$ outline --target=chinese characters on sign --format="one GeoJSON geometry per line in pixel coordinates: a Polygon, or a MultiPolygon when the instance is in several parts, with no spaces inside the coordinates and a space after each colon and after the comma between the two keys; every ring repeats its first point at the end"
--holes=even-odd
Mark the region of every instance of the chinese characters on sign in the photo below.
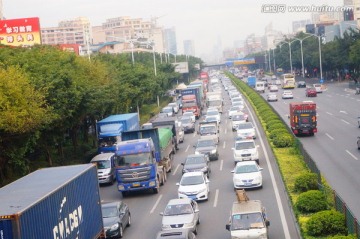
{"type": "Polygon", "coordinates": [[[16,19],[0,20],[0,43],[5,45],[14,46],[30,46],[36,44],[41,44],[40,27],[39,18],[22,18],[20,19],[16,19]]]}

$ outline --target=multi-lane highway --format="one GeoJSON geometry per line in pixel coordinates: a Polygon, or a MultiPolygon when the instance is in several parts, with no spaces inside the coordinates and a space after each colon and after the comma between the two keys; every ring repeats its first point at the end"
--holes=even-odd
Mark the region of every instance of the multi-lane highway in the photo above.
{"type": "MultiPolygon", "coordinates": [[[[235,134],[231,129],[231,123],[227,116],[227,111],[231,105],[230,100],[225,90],[223,90],[223,96],[225,100],[224,112],[222,116],[220,127],[219,160],[211,162],[211,166],[212,172],[210,176],[210,193],[209,200],[204,202],[199,202],[201,223],[198,228],[198,233],[197,238],[202,239],[211,239],[230,238],[230,233],[225,229],[232,203],[236,199],[233,187],[231,170],[234,166],[233,153],[231,149],[233,147],[235,134]]],[[[143,192],[133,193],[124,198],[117,190],[116,185],[110,186],[103,186],[100,188],[101,198],[104,201],[122,200],[129,205],[132,215],[132,225],[125,230],[124,237],[127,238],[146,239],[155,238],[156,234],[161,228],[161,216],[158,214],[163,211],[166,205],[169,200],[177,197],[177,188],[176,183],[180,181],[182,168],[181,164],[188,154],[194,153],[194,145],[199,136],[196,133],[192,134],[186,134],[184,142],[180,146],[174,158],[174,169],[168,175],[166,184],[160,188],[160,192],[156,195],[151,192],[143,192]]],[[[245,110],[250,114],[249,120],[256,124],[258,138],[254,141],[259,145],[260,153],[260,165],[263,169],[263,189],[250,190],[246,191],[250,199],[258,199],[262,201],[267,210],[267,214],[270,221],[269,234],[269,238],[283,239],[281,238],[292,239],[300,238],[293,214],[291,210],[290,203],[287,198],[283,184],[271,151],[257,120],[255,119],[252,111],[247,106],[245,110]]]]}
{"type": "MultiPolygon", "coordinates": [[[[317,95],[317,97],[305,97],[305,88],[297,88],[293,90],[294,99],[282,100],[281,95],[282,89],[279,90],[278,95],[279,101],[270,103],[276,111],[280,114],[284,121],[289,123],[288,117],[289,111],[289,102],[294,101],[312,100],[317,104],[318,122],[318,133],[313,137],[299,137],[305,148],[316,163],[322,174],[333,189],[335,189],[351,210],[356,218],[360,219],[360,207],[358,201],[360,194],[360,179],[359,175],[360,161],[360,152],[357,148],[356,141],[358,136],[360,136],[360,131],[357,120],[360,115],[360,95],[355,95],[354,92],[347,89],[348,83],[331,83],[327,85],[327,90],[317,95]]],[[[265,98],[267,93],[262,94],[265,98]]],[[[308,84],[313,83],[309,81],[308,84]]]]}

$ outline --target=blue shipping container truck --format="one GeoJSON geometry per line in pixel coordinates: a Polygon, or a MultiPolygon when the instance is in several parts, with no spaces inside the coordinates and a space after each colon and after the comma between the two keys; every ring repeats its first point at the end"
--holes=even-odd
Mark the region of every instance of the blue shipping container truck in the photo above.
{"type": "Polygon", "coordinates": [[[135,131],[122,132],[122,142],[117,145],[117,149],[115,153],[116,176],[118,185],[118,189],[120,192],[139,191],[137,190],[153,189],[154,193],[158,193],[160,185],[160,183],[157,179],[159,172],[158,163],[161,159],[161,155],[160,140],[157,127],[152,129],[146,129],[135,131]]]}
{"type": "Polygon", "coordinates": [[[97,238],[102,234],[103,225],[98,182],[96,165],[91,164],[46,168],[38,170],[0,189],[0,239],[69,239],[82,238],[90,239],[97,238]]]}
{"type": "Polygon", "coordinates": [[[139,118],[137,113],[129,113],[127,114],[112,115],[98,122],[97,123],[98,147],[98,153],[115,152],[116,147],[115,144],[121,141],[121,133],[124,131],[137,130],[140,128],[139,123],[139,118]]]}
{"type": "Polygon", "coordinates": [[[252,76],[250,76],[247,78],[247,82],[248,86],[249,86],[253,88],[255,88],[256,82],[256,77],[252,76]]]}

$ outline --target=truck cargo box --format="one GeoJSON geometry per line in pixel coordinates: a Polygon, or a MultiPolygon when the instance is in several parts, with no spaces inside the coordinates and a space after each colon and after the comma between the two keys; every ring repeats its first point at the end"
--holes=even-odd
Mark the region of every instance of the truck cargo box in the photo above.
{"type": "Polygon", "coordinates": [[[46,168],[38,170],[0,189],[0,238],[5,239],[64,239],[87,238],[91,239],[99,237],[103,230],[103,225],[98,182],[96,165],[91,164],[46,168]]]}

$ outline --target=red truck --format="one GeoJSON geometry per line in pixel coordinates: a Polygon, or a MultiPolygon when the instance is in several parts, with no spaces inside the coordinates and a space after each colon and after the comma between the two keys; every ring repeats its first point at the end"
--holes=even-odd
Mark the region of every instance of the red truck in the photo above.
{"type": "Polygon", "coordinates": [[[290,125],[292,130],[295,135],[306,134],[313,136],[317,131],[317,122],[316,103],[315,103],[311,101],[305,101],[301,102],[292,102],[289,104],[290,108],[290,125]]]}
{"type": "Polygon", "coordinates": [[[189,88],[181,90],[181,95],[182,111],[183,113],[187,111],[192,111],[198,120],[199,117],[200,119],[202,107],[202,101],[201,97],[200,88],[189,88]]]}

